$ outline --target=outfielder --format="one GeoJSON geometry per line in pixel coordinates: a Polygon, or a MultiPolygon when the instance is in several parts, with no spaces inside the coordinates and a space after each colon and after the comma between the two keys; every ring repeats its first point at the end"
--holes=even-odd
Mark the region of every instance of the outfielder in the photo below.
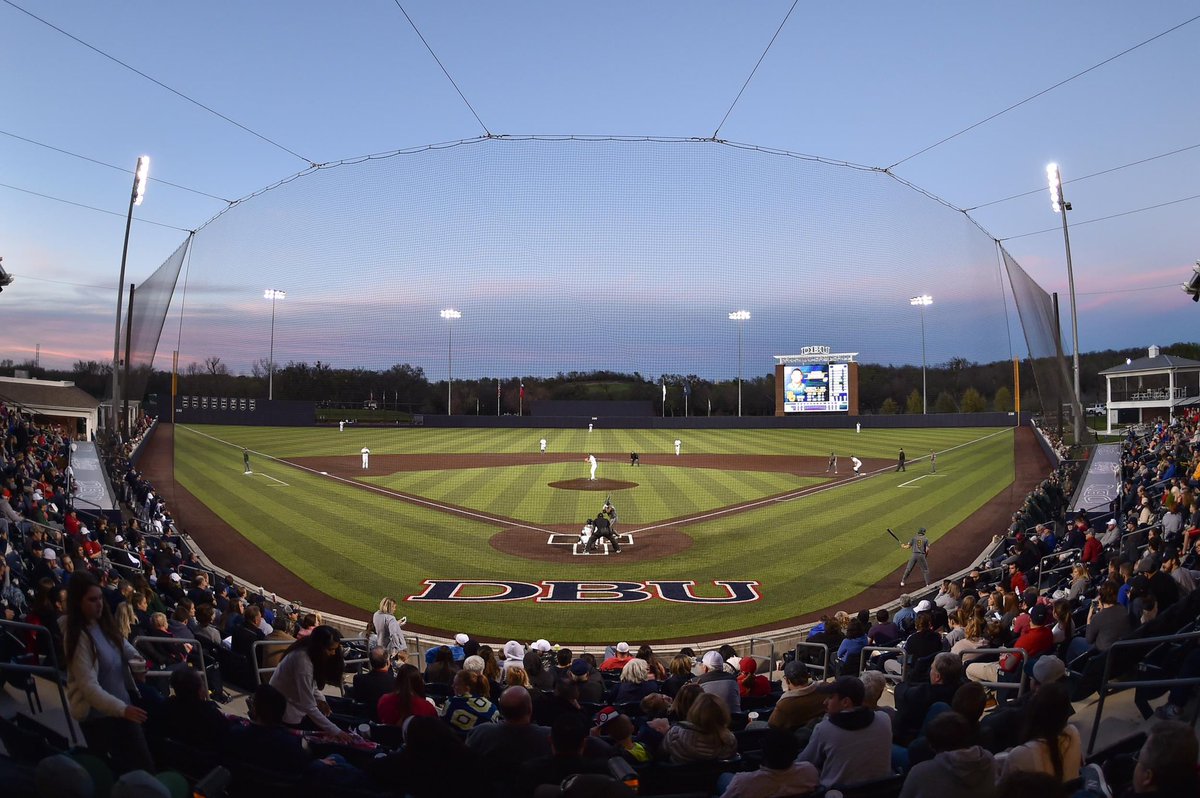
{"type": "Polygon", "coordinates": [[[914,567],[920,567],[926,586],[929,587],[929,569],[927,559],[930,543],[927,537],[925,528],[919,528],[916,535],[912,538],[910,542],[901,544],[902,548],[911,550],[912,554],[901,578],[900,586],[904,587],[906,581],[914,567]]]}
{"type": "Polygon", "coordinates": [[[680,455],[681,447],[681,440],[677,438],[674,442],[675,453],[677,457],[680,455]]]}
{"type": "Polygon", "coordinates": [[[931,449],[930,458],[930,463],[931,473],[937,473],[937,455],[936,451],[931,449]]]}
{"type": "Polygon", "coordinates": [[[362,469],[369,469],[369,458],[370,452],[369,448],[364,446],[361,450],[361,465],[362,469]]]}
{"type": "Polygon", "coordinates": [[[545,453],[547,449],[547,440],[543,437],[540,441],[540,449],[541,453],[545,453]]]}

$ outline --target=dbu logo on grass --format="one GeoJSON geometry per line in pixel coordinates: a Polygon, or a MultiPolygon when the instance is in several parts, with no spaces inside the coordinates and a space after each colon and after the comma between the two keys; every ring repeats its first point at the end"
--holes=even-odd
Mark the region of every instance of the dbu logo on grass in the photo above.
{"type": "Polygon", "coordinates": [[[760,600],[757,581],[714,580],[711,584],[724,594],[712,595],[697,595],[695,591],[696,582],[691,580],[670,581],[654,580],[644,582],[622,581],[585,581],[545,580],[539,583],[505,580],[456,580],[424,579],[424,592],[407,597],[406,601],[445,602],[507,602],[531,600],[542,603],[630,603],[656,599],[680,603],[709,604],[738,604],[760,600]]]}

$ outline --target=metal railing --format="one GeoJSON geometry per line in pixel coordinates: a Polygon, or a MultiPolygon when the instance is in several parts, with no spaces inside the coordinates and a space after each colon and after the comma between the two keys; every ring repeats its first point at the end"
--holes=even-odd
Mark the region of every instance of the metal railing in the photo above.
{"type": "Polygon", "coordinates": [[[869,653],[898,653],[901,671],[899,675],[893,674],[881,669],[885,679],[899,683],[904,681],[907,671],[907,662],[904,648],[899,646],[880,646],[868,645],[861,649],[859,671],[860,675],[865,670],[869,653]]]}
{"type": "MultiPolygon", "coordinates": [[[[278,666],[264,667],[261,664],[260,650],[272,647],[288,647],[295,643],[295,640],[258,640],[253,643],[251,647],[255,671],[260,685],[268,683],[278,666]]],[[[343,664],[358,666],[369,662],[369,656],[360,658],[346,659],[343,664]]],[[[365,648],[369,640],[363,636],[358,638],[342,638],[342,645],[349,643],[361,643],[365,648]]],[[[345,696],[346,686],[345,673],[338,684],[342,697],[345,696]]]]}
{"type": "Polygon", "coordinates": [[[769,644],[769,669],[767,675],[769,679],[774,670],[776,661],[776,652],[775,641],[769,638],[750,637],[748,645],[748,655],[754,657],[755,644],[764,642],[769,644]]]}
{"type": "MultiPolygon", "coordinates": [[[[1200,638],[1200,631],[1137,639],[1119,640],[1113,643],[1105,653],[1105,662],[1101,683],[1098,692],[1098,701],[1087,749],[1088,754],[1093,752],[1107,695],[1126,689],[1144,687],[1168,687],[1200,685],[1200,676],[1187,678],[1113,681],[1112,666],[1115,652],[1124,649],[1151,646],[1200,638]]],[[[1191,724],[1195,725],[1200,709],[1198,706],[1193,712],[1191,724]]]]}
{"type": "Polygon", "coordinates": [[[1053,552],[1039,559],[1037,586],[1040,595],[1042,593],[1046,575],[1066,570],[1070,570],[1079,562],[1078,557],[1083,550],[1076,548],[1053,552]],[[1052,560],[1059,563],[1066,562],[1068,564],[1049,569],[1045,568],[1046,563],[1052,560]],[[1074,560],[1070,560],[1072,554],[1077,556],[1074,560]]]}
{"type": "MultiPolygon", "coordinates": [[[[209,689],[206,664],[203,647],[198,640],[191,640],[179,638],[167,638],[144,635],[140,635],[131,641],[135,648],[141,643],[179,647],[184,649],[185,662],[190,662],[192,653],[198,654],[198,670],[203,680],[206,693],[209,689]]],[[[147,676],[159,673],[168,673],[166,670],[157,671],[147,670],[147,676]]]]}
{"type": "Polygon", "coordinates": [[[808,670],[812,670],[819,671],[821,680],[825,680],[828,675],[829,653],[829,645],[822,643],[817,643],[805,641],[795,643],[795,653],[798,660],[804,661],[808,670]],[[801,648],[806,649],[819,651],[821,655],[821,662],[815,665],[809,662],[805,659],[801,660],[801,648]]]}
{"type": "Polygon", "coordinates": [[[65,689],[65,673],[60,668],[52,636],[48,628],[36,624],[0,619],[0,628],[34,633],[38,639],[45,634],[46,642],[45,650],[49,652],[50,665],[28,665],[17,663],[0,661],[0,670],[8,672],[25,673],[34,676],[41,676],[53,682],[57,689],[72,745],[78,745],[75,723],[71,715],[65,689]]]}
{"type": "Polygon", "coordinates": [[[994,648],[977,648],[965,653],[972,655],[973,661],[964,667],[964,675],[969,665],[984,664],[978,662],[980,656],[1013,654],[1020,657],[1020,665],[1014,670],[1005,670],[998,665],[998,674],[1007,673],[1019,673],[1020,678],[1016,682],[1004,681],[987,681],[971,679],[988,688],[994,690],[1017,690],[1017,697],[1023,694],[1028,685],[1028,677],[1025,671],[1029,658],[1025,649],[1009,647],[996,647],[994,648]]]}

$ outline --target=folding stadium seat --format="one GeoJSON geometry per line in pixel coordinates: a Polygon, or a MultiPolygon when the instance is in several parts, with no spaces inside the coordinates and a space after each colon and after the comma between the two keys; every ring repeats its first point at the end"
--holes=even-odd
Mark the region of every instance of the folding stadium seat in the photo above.
{"type": "Polygon", "coordinates": [[[727,772],[737,772],[743,769],[743,760],[739,757],[728,760],[716,760],[678,765],[658,763],[646,765],[638,769],[639,789],[638,794],[644,796],[664,796],[679,793],[699,793],[709,796],[715,794],[717,781],[721,774],[727,772]]]}
{"type": "Polygon", "coordinates": [[[868,782],[843,786],[837,785],[831,788],[840,790],[844,798],[898,798],[903,785],[904,777],[900,775],[895,775],[868,782]]]}

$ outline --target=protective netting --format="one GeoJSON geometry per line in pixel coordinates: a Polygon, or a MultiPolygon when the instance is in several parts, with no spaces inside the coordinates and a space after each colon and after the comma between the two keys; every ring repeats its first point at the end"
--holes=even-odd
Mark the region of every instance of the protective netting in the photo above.
{"type": "Polygon", "coordinates": [[[489,138],[316,169],[244,200],[197,231],[193,242],[180,344],[180,367],[215,357],[233,373],[248,373],[266,363],[273,328],[276,366],[292,361],[383,369],[400,362],[421,366],[434,381],[444,379],[451,353],[455,378],[607,370],[729,378],[738,372],[738,331],[728,312],[744,308],[744,369],[747,377],[771,373],[774,356],[818,344],[877,363],[921,364],[922,318],[909,299],[922,293],[934,296],[924,313],[926,359],[930,366],[958,358],[981,363],[1011,359],[1003,282],[991,238],[965,215],[879,170],[710,141],[672,140],[489,138]],[[272,324],[267,287],[286,291],[272,324]],[[438,318],[444,307],[462,311],[457,321],[438,318]]]}
{"type": "Polygon", "coordinates": [[[1081,418],[1083,411],[1075,397],[1064,354],[1069,352],[1069,348],[1063,345],[1059,325],[1057,327],[1052,297],[1032,279],[1001,245],[1001,250],[1029,351],[1029,361],[1035,376],[1043,412],[1057,416],[1062,405],[1071,405],[1071,411],[1081,418]]]}
{"type": "MultiPolygon", "coordinates": [[[[187,251],[190,236],[177,249],[151,276],[135,287],[133,299],[126,311],[126,322],[132,312],[132,327],[128,328],[129,352],[129,383],[122,391],[123,398],[142,399],[151,376],[157,348],[187,251]]],[[[126,325],[123,321],[122,330],[122,347],[125,347],[126,325]]]]}

